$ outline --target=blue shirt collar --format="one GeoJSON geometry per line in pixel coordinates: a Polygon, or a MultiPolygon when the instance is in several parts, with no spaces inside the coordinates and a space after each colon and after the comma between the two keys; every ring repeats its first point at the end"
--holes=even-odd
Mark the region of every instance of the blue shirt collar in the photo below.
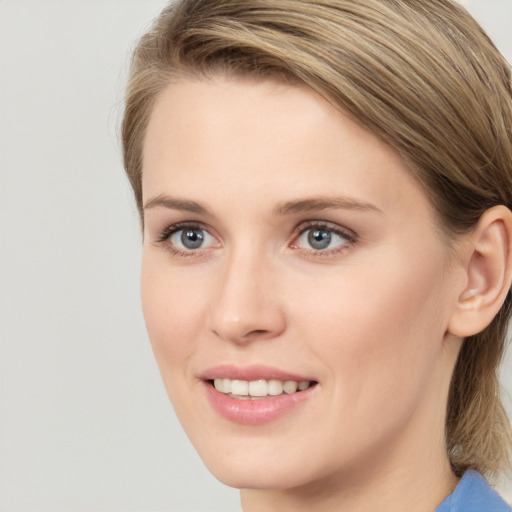
{"type": "Polygon", "coordinates": [[[511,512],[511,507],[492,489],[484,478],[477,472],[469,469],[463,476],[459,483],[453,492],[436,508],[435,512],[511,512]]]}

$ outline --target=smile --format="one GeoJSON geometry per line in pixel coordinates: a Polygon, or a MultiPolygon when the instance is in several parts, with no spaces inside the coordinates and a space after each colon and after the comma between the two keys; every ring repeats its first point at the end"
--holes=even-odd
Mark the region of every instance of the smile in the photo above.
{"type": "Polygon", "coordinates": [[[284,394],[292,394],[297,392],[304,391],[316,383],[309,381],[302,381],[270,379],[271,380],[261,379],[248,381],[244,380],[224,378],[214,378],[213,383],[216,390],[233,398],[244,400],[252,400],[264,398],[268,396],[278,396],[284,394]]]}

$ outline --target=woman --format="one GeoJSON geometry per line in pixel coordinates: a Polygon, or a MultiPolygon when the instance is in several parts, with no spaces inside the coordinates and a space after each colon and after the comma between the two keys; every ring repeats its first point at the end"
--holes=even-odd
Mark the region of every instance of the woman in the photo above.
{"type": "Polygon", "coordinates": [[[134,190],[143,225],[142,300],[148,331],[168,394],[184,428],[209,469],[224,483],[241,489],[243,511],[503,511],[510,510],[480,475],[492,478],[509,467],[510,426],[499,399],[496,371],[503,351],[510,306],[512,218],[512,104],[509,67],[467,11],[451,0],[186,0],[167,7],[134,51],[123,129],[125,167],[134,190]]]}

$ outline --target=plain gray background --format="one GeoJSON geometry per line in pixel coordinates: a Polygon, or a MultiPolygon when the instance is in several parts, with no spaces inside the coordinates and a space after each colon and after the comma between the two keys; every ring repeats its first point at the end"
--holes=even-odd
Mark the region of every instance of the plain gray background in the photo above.
{"type": "MultiPolygon", "coordinates": [[[[239,511],[237,492],[218,483],[203,467],[180,427],[168,403],[145,332],[138,296],[138,273],[140,246],[136,211],[121,165],[118,131],[129,52],[137,38],[166,2],[162,0],[0,0],[0,471],[0,512],[138,512],[239,511]]],[[[467,0],[464,4],[476,15],[511,61],[512,57],[512,0],[467,0]]],[[[512,392],[512,357],[510,353],[503,371],[504,388],[512,392]]],[[[511,482],[503,483],[504,494],[512,500],[511,482]]]]}

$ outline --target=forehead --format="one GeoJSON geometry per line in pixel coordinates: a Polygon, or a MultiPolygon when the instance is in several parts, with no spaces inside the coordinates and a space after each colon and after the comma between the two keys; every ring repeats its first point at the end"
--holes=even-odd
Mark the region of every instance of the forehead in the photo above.
{"type": "Polygon", "coordinates": [[[286,84],[270,80],[254,81],[220,77],[214,80],[182,80],[168,86],[161,94],[155,104],[145,136],[143,158],[143,186],[144,200],[161,193],[196,195],[201,191],[203,201],[212,201],[230,191],[253,200],[260,192],[268,201],[294,199],[292,196],[338,193],[358,197],[362,200],[377,202],[380,207],[419,195],[425,200],[423,193],[403,161],[394,150],[306,86],[286,84]]]}

